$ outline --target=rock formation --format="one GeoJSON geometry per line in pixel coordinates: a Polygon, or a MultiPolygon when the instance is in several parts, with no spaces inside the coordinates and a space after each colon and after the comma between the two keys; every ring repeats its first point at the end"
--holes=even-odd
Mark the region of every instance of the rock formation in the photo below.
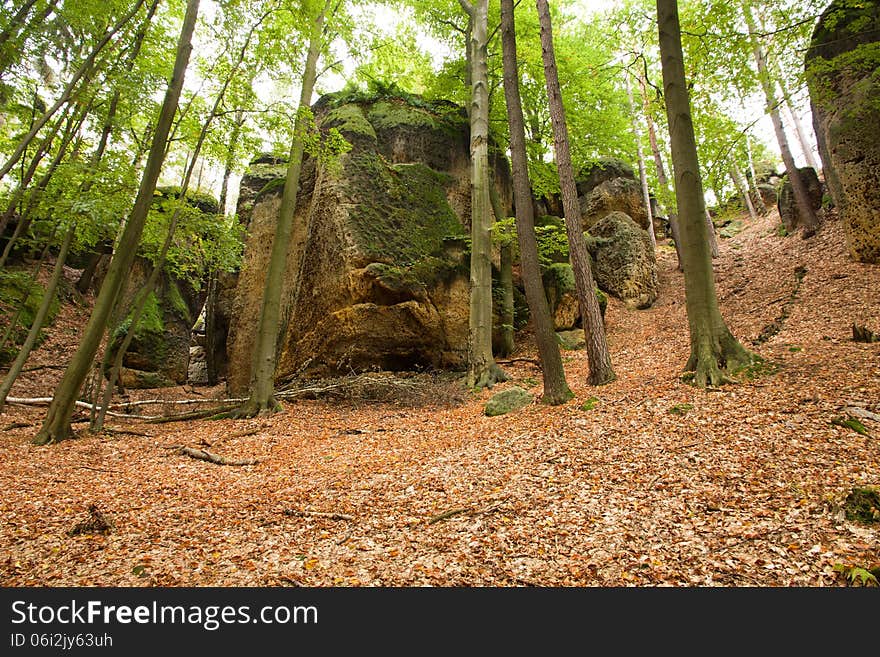
{"type": "Polygon", "coordinates": [[[850,253],[855,260],[870,263],[880,263],[880,126],[880,79],[877,74],[880,63],[880,2],[853,2],[834,0],[823,13],[815,27],[805,61],[814,127],[826,182],[844,227],[850,253]]]}
{"type": "MultiPolygon", "coordinates": [[[[372,369],[455,368],[463,366],[467,348],[469,297],[467,246],[470,206],[470,181],[468,125],[464,110],[450,103],[391,97],[367,98],[332,94],[322,97],[312,109],[321,130],[337,129],[352,146],[333,163],[318,163],[310,156],[304,163],[283,292],[284,310],[276,375],[279,380],[304,372],[314,376],[372,369]]],[[[285,168],[280,161],[261,157],[244,177],[239,212],[248,222],[244,261],[234,292],[229,318],[227,387],[232,394],[241,394],[248,387],[252,346],[260,310],[264,276],[279,209],[285,168]]],[[[503,199],[509,204],[511,193],[506,159],[495,156],[493,177],[503,199]]]]}

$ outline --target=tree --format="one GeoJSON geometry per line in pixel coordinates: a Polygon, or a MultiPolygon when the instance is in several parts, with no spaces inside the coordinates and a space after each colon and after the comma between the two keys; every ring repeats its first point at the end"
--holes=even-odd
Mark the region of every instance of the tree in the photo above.
{"type": "Polygon", "coordinates": [[[70,418],[82,385],[87,376],[121,288],[124,283],[134,259],[138,243],[150,208],[167,147],[167,140],[178,104],[192,47],[192,37],[199,9],[199,0],[188,0],[178,43],[173,73],[167,87],[161,110],[157,120],[147,161],[133,208],[119,241],[119,247],[114,254],[79,345],[60,382],[57,387],[42,427],[32,441],[38,446],[58,442],[70,436],[70,418]]]}
{"type": "Polygon", "coordinates": [[[533,208],[526,149],[524,119],[520,100],[513,0],[501,0],[501,21],[505,94],[510,136],[511,165],[513,178],[516,228],[525,294],[534,326],[543,376],[543,402],[550,404],[562,404],[573,396],[568,386],[549,308],[541,279],[534,225],[533,208]]]}
{"type": "Polygon", "coordinates": [[[465,0],[459,0],[470,21],[468,56],[470,64],[471,93],[470,108],[471,200],[470,300],[467,383],[469,387],[490,387],[509,378],[495,362],[492,347],[491,240],[490,183],[488,160],[489,120],[488,68],[487,61],[488,23],[488,0],[477,0],[472,3],[465,0]]]}
{"type": "Polygon", "coordinates": [[[813,236],[818,228],[819,220],[809,198],[806,182],[801,178],[789,145],[779,110],[779,103],[776,98],[773,81],[767,66],[764,53],[757,38],[757,25],[750,6],[748,0],[744,0],[743,5],[743,10],[758,71],[758,75],[765,95],[767,111],[770,115],[782,158],[791,184],[799,214],[803,223],[802,237],[813,236]]]}
{"type": "Polygon", "coordinates": [[[617,378],[613,370],[605,333],[604,322],[596,295],[590,260],[581,228],[581,212],[571,160],[565,115],[555,57],[550,12],[547,0],[536,0],[541,28],[541,39],[547,92],[554,133],[554,147],[562,194],[566,228],[569,244],[569,255],[575,279],[586,343],[586,349],[590,368],[589,381],[590,385],[603,385],[617,378]]]}
{"type": "Polygon", "coordinates": [[[310,115],[311,98],[317,77],[317,64],[321,50],[325,19],[331,5],[331,0],[325,0],[323,5],[315,15],[309,17],[309,45],[302,77],[301,91],[289,156],[278,221],[272,245],[269,266],[266,276],[256,342],[254,348],[248,401],[233,414],[237,417],[245,417],[276,412],[281,408],[274,395],[274,381],[277,343],[281,319],[283,279],[292,230],[305,145],[305,135],[310,115]]]}
{"type": "Polygon", "coordinates": [[[677,199],[691,349],[685,369],[686,378],[691,378],[698,387],[714,386],[730,381],[733,372],[750,364],[754,357],[732,335],[721,315],[715,288],[705,217],[705,206],[682,51],[677,0],[656,0],[664,93],[671,139],[675,193],[677,199]]]}

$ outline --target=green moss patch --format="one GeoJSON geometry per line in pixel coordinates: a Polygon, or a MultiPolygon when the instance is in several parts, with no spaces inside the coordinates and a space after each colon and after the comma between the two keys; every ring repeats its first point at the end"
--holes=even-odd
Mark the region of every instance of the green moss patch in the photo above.
{"type": "Polygon", "coordinates": [[[488,401],[483,412],[487,416],[496,416],[508,413],[521,408],[533,402],[533,396],[524,389],[518,386],[514,386],[496,394],[488,401]]]}
{"type": "Polygon", "coordinates": [[[867,487],[863,488],[853,488],[846,498],[843,505],[847,520],[868,524],[872,524],[880,522],[880,490],[872,487],[867,487]]]}
{"type": "MultiPolygon", "coordinates": [[[[0,335],[5,335],[12,321],[15,320],[15,325],[12,329],[7,343],[0,351],[0,364],[10,363],[15,357],[19,346],[24,342],[43,299],[45,289],[38,283],[32,281],[30,272],[13,269],[0,270],[0,335]]],[[[44,323],[44,328],[52,322],[59,308],[59,301],[56,295],[51,304],[48,315],[44,323]]],[[[38,342],[45,336],[41,333],[38,342]]]]}

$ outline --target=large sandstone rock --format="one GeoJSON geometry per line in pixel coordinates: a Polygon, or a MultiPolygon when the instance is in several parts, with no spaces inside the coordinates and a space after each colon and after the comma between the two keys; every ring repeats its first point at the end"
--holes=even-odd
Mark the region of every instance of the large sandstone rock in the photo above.
{"type": "MultiPolygon", "coordinates": [[[[332,94],[321,98],[312,109],[322,130],[336,128],[353,146],[334,165],[317,168],[311,157],[304,164],[282,296],[284,305],[276,377],[282,379],[300,373],[326,375],[371,369],[456,368],[463,366],[467,348],[469,289],[466,244],[470,215],[469,131],[465,111],[452,104],[385,98],[371,101],[332,94]]],[[[284,167],[275,161],[265,161],[255,176],[247,173],[242,182],[249,224],[244,258],[229,313],[227,386],[233,395],[246,390],[263,286],[282,192],[284,167]]],[[[493,177],[508,204],[511,194],[506,159],[495,156],[493,177]]]]}
{"type": "Polygon", "coordinates": [[[871,263],[880,263],[880,122],[880,78],[877,73],[880,68],[880,3],[834,0],[823,13],[815,27],[805,61],[814,127],[826,181],[844,227],[850,252],[855,260],[871,263]]]}
{"type": "Polygon", "coordinates": [[[581,224],[583,230],[588,231],[599,221],[611,212],[618,211],[628,215],[643,229],[648,228],[648,217],[641,186],[631,166],[621,161],[613,159],[604,159],[580,172],[577,181],[577,187],[581,209],[581,224]]]}
{"type": "MultiPolygon", "coordinates": [[[[188,377],[191,329],[204,301],[204,293],[193,289],[189,284],[162,272],[155,288],[148,297],[131,342],[123,358],[123,371],[120,378],[121,386],[132,388],[150,388],[186,384],[188,377]]],[[[111,354],[115,354],[130,327],[132,315],[131,309],[135,296],[152,271],[152,263],[138,256],[130,272],[122,301],[126,316],[112,319],[111,340],[110,344],[111,354]]]]}
{"type": "Polygon", "coordinates": [[[594,277],[600,289],[622,300],[628,307],[640,309],[650,307],[657,298],[659,283],[657,275],[656,258],[647,231],[643,229],[627,215],[621,212],[612,212],[595,224],[590,231],[590,249],[594,262],[594,277]]]}
{"type": "MultiPolygon", "coordinates": [[[[793,187],[787,174],[782,179],[778,189],[777,200],[777,206],[781,221],[789,233],[793,232],[802,226],[802,218],[796,202],[793,187]]],[[[798,168],[798,174],[805,185],[810,203],[814,211],[818,211],[822,207],[823,188],[816,171],[811,167],[798,168]]]]}
{"type": "MultiPolygon", "coordinates": [[[[571,265],[567,263],[555,263],[547,267],[542,274],[542,280],[556,331],[569,331],[581,325],[580,307],[577,296],[573,271],[571,265]]],[[[598,288],[596,293],[601,315],[604,320],[607,305],[607,296],[598,288]]]]}

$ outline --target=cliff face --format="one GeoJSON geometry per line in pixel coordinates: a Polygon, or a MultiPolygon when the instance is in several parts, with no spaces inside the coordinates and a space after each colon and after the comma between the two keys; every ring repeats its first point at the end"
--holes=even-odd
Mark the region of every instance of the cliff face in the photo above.
{"type": "MultiPolygon", "coordinates": [[[[336,128],[352,146],[332,164],[319,164],[311,157],[304,164],[283,291],[284,309],[276,377],[283,378],[304,372],[321,375],[370,369],[456,368],[463,365],[467,347],[469,272],[466,247],[469,228],[470,200],[468,125],[463,111],[455,105],[390,98],[352,100],[329,94],[312,108],[321,130],[336,128]]],[[[247,390],[251,357],[271,244],[279,210],[286,167],[283,162],[261,157],[243,179],[239,213],[249,224],[243,266],[232,294],[227,345],[229,392],[237,395],[247,390]]],[[[510,199],[509,173],[505,159],[496,157],[493,176],[503,199],[510,199]]]]}
{"type": "Polygon", "coordinates": [[[844,227],[851,256],[857,261],[880,264],[880,129],[880,36],[880,3],[875,1],[858,3],[836,0],[823,13],[814,31],[805,62],[814,126],[826,181],[844,227]]]}

